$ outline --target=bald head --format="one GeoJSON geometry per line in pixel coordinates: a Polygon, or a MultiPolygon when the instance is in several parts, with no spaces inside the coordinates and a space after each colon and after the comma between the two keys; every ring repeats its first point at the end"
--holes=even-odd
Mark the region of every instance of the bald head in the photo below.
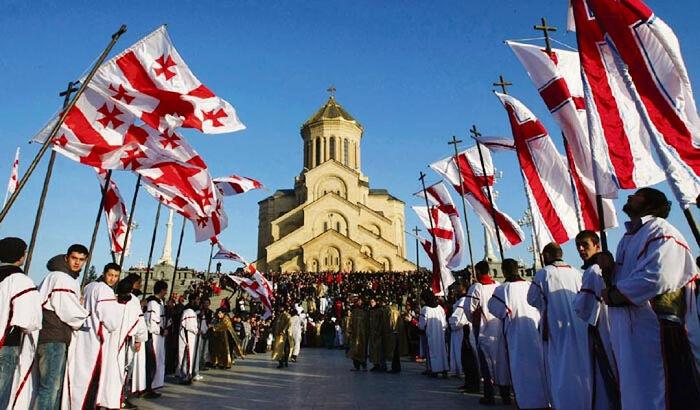
{"type": "Polygon", "coordinates": [[[561,260],[563,257],[563,252],[560,245],[553,242],[548,244],[543,248],[542,253],[542,257],[546,266],[552,263],[557,260],[561,260]]]}

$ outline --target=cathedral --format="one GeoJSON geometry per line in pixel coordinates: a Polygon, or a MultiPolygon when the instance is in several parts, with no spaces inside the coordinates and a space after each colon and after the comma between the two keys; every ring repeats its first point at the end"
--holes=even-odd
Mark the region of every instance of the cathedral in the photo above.
{"type": "Polygon", "coordinates": [[[406,259],[404,203],[383,189],[371,189],[368,178],[361,171],[361,141],[364,128],[331,95],[326,103],[302,125],[300,132],[303,145],[303,168],[299,176],[295,176],[294,189],[279,190],[269,197],[259,202],[258,268],[264,271],[358,272],[395,271],[415,270],[415,265],[406,259]]]}

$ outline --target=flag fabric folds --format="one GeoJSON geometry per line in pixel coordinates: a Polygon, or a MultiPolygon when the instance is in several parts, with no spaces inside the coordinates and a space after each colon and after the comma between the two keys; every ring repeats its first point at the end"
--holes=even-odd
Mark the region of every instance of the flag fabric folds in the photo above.
{"type": "MultiPolygon", "coordinates": [[[[452,251],[447,257],[447,268],[452,269],[456,269],[462,264],[464,257],[466,245],[464,230],[462,226],[461,219],[454,202],[451,197],[447,188],[443,182],[439,182],[426,188],[427,197],[429,204],[436,207],[449,217],[454,235],[453,247],[452,251]]],[[[423,191],[419,191],[413,195],[423,198],[426,197],[423,191]]]]}
{"type": "Polygon", "coordinates": [[[214,182],[222,195],[227,196],[235,195],[247,192],[254,189],[258,189],[262,188],[262,184],[258,181],[254,179],[240,176],[232,175],[233,176],[215,178],[214,182]]]}
{"type": "MultiPolygon", "coordinates": [[[[122,252],[128,252],[128,245],[125,245],[126,229],[128,225],[128,214],[126,206],[115,181],[110,178],[109,186],[106,189],[104,197],[104,209],[110,242],[110,249],[116,255],[118,260],[122,252]]],[[[107,170],[96,168],[95,171],[100,184],[100,188],[104,190],[105,186],[107,170]]]]}
{"type": "MultiPolygon", "coordinates": [[[[476,145],[458,154],[455,161],[455,157],[451,156],[430,164],[431,168],[447,180],[459,194],[463,195],[480,219],[492,238],[497,238],[494,223],[494,219],[491,212],[491,204],[486,193],[486,186],[494,186],[494,169],[489,150],[483,149],[482,154],[484,161],[484,169],[482,170],[478,149],[476,145]]],[[[504,247],[512,247],[522,242],[523,238],[522,231],[515,221],[500,210],[494,203],[495,218],[496,224],[501,233],[504,247]]]]}
{"type": "MultiPolygon", "coordinates": [[[[686,208],[692,204],[700,191],[700,120],[687,71],[681,54],[679,42],[672,30],[640,0],[609,1],[593,0],[572,0],[573,15],[580,44],[583,68],[591,86],[592,100],[597,103],[610,95],[600,77],[605,75],[615,77],[616,81],[612,83],[621,90],[613,89],[616,98],[614,102],[619,105],[623,99],[617,97],[624,94],[629,102],[628,106],[620,106],[620,111],[624,117],[642,117],[639,121],[641,131],[637,131],[629,138],[645,139],[647,134],[662,163],[666,176],[679,202],[686,208]],[[602,48],[605,66],[596,65],[595,47],[602,48]]],[[[606,113],[599,107],[598,112],[606,113]]]]}
{"type": "Polygon", "coordinates": [[[5,204],[12,194],[13,195],[17,188],[19,183],[19,162],[20,148],[18,147],[16,151],[15,157],[12,165],[10,177],[8,181],[8,185],[4,202],[5,204]]]}
{"type": "Polygon", "coordinates": [[[248,262],[242,257],[238,254],[225,248],[222,244],[217,241],[216,245],[218,246],[218,250],[216,254],[211,258],[218,259],[231,260],[240,263],[244,265],[248,265],[248,262]]]}
{"type": "Polygon", "coordinates": [[[455,280],[448,266],[449,259],[454,252],[455,242],[455,235],[449,215],[437,206],[433,206],[429,209],[425,207],[417,206],[412,206],[413,209],[430,234],[434,237],[437,249],[436,251],[429,255],[433,263],[433,275],[431,286],[435,295],[447,295],[447,289],[455,280]]]}
{"type": "Polygon", "coordinates": [[[504,151],[508,151],[515,150],[514,142],[512,138],[496,136],[471,136],[477,142],[488,149],[493,152],[504,151]]]}
{"type": "Polygon", "coordinates": [[[263,319],[266,319],[272,315],[272,304],[266,288],[261,283],[254,279],[241,277],[229,273],[228,277],[232,279],[235,283],[253,298],[261,302],[265,310],[263,317],[263,319]]]}

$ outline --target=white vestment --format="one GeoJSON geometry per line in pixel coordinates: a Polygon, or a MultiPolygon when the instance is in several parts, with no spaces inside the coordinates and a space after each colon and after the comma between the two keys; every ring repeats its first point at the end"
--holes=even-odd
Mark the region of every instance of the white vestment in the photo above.
{"type": "Polygon", "coordinates": [[[521,408],[547,408],[549,404],[543,358],[543,352],[540,334],[537,327],[540,320],[540,312],[527,302],[527,294],[531,284],[522,280],[512,282],[506,282],[496,288],[488,304],[490,312],[496,317],[502,320],[503,330],[505,337],[510,374],[517,404],[521,408]]]}
{"type": "Polygon", "coordinates": [[[303,319],[300,312],[298,314],[291,317],[291,322],[290,331],[291,335],[290,339],[291,345],[290,354],[293,356],[298,356],[300,352],[301,343],[302,337],[302,333],[303,319]]]}
{"type": "Polygon", "coordinates": [[[555,409],[590,410],[592,393],[587,324],[577,316],[573,309],[574,299],[581,287],[582,273],[559,260],[537,272],[528,293],[528,302],[539,310],[541,314],[540,334],[542,334],[545,362],[552,405],[555,409]]]}
{"type": "Polygon", "coordinates": [[[455,375],[460,375],[463,371],[462,366],[461,353],[464,336],[464,326],[468,324],[467,316],[465,314],[465,305],[467,298],[462,296],[453,306],[453,311],[448,321],[450,328],[450,341],[449,364],[450,368],[455,375]]]}
{"type": "Polygon", "coordinates": [[[148,338],[148,332],[144,316],[142,312],[139,298],[133,294],[130,303],[135,303],[138,307],[138,311],[140,314],[140,324],[137,325],[136,331],[133,337],[133,342],[140,342],[140,351],[133,353],[133,359],[131,375],[131,393],[140,393],[145,391],[147,386],[146,375],[146,342],[148,338]]]}
{"type": "Polygon", "coordinates": [[[33,382],[31,374],[38,332],[42,324],[42,316],[40,295],[33,281],[25,273],[19,272],[8,275],[0,284],[0,302],[4,305],[0,312],[0,329],[8,329],[12,326],[16,326],[13,331],[22,333],[20,337],[19,356],[18,365],[14,373],[11,394],[8,409],[16,408],[20,409],[29,407],[32,401],[33,382]]]}
{"type": "Polygon", "coordinates": [[[447,323],[444,310],[441,306],[434,307],[424,306],[421,310],[418,327],[425,332],[428,345],[429,356],[428,359],[429,366],[431,371],[436,373],[449,371],[449,364],[445,342],[445,331],[447,327],[447,323]]]}
{"type": "Polygon", "coordinates": [[[495,282],[490,284],[475,283],[469,289],[467,294],[469,303],[466,307],[466,313],[472,323],[479,323],[478,347],[482,352],[490,374],[496,385],[510,385],[510,376],[508,372],[508,367],[506,363],[507,355],[504,344],[502,340],[502,325],[501,320],[497,318],[490,312],[488,304],[495,290],[500,284],[495,282]]]}
{"type": "Polygon", "coordinates": [[[197,315],[197,313],[192,309],[188,307],[183,311],[180,324],[178,348],[178,361],[177,374],[181,379],[186,380],[190,379],[194,376],[195,350],[196,337],[199,329],[197,315]]]}
{"type": "MultiPolygon", "coordinates": [[[[575,298],[573,306],[576,314],[590,326],[594,328],[594,331],[600,339],[603,348],[614,377],[617,379],[617,371],[610,341],[610,327],[608,307],[602,300],[602,290],[606,288],[599,265],[595,264],[584,270],[581,289],[575,298]]],[[[589,336],[589,358],[597,364],[592,374],[593,378],[592,386],[595,392],[595,401],[592,408],[596,410],[613,409],[612,398],[608,396],[604,378],[601,372],[601,363],[594,357],[592,341],[589,336]]],[[[617,385],[607,387],[617,389],[617,385]]]]}
{"type": "Polygon", "coordinates": [[[90,384],[94,379],[99,380],[103,365],[104,356],[109,345],[110,334],[118,330],[122,318],[121,309],[111,288],[101,281],[90,282],[84,289],[83,304],[90,314],[83,326],[76,332],[68,349],[62,399],[62,409],[82,409],[85,404],[90,384]]]}
{"type": "Polygon", "coordinates": [[[649,301],[656,296],[685,287],[695,275],[695,264],[686,241],[677,229],[661,218],[646,216],[641,219],[641,226],[634,228],[627,222],[627,232],[618,244],[614,277],[614,285],[631,304],[623,307],[609,307],[611,334],[611,344],[618,367],[622,409],[657,409],[666,407],[666,382],[658,318],[649,301]]]}
{"type": "Polygon", "coordinates": [[[144,316],[147,329],[152,342],[150,347],[146,354],[154,357],[155,366],[153,379],[151,385],[151,389],[157,389],[163,387],[164,383],[165,369],[165,339],[163,332],[166,326],[165,309],[161,300],[155,297],[150,297],[144,316]]]}

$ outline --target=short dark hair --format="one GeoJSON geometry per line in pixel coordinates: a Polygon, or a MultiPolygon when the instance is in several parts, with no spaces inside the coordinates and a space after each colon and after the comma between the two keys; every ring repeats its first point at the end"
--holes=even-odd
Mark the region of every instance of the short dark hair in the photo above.
{"type": "Polygon", "coordinates": [[[105,265],[103,269],[103,274],[107,273],[107,271],[111,270],[115,270],[119,272],[121,272],[121,267],[119,264],[112,262],[110,262],[105,265]]]}
{"type": "Polygon", "coordinates": [[[129,281],[133,284],[137,283],[142,280],[141,276],[135,273],[130,273],[123,279],[129,281]]]}
{"type": "Polygon", "coordinates": [[[583,230],[578,233],[575,238],[576,241],[581,241],[590,240],[594,245],[598,245],[600,243],[600,239],[597,233],[591,230],[583,230]]]}
{"type": "Polygon", "coordinates": [[[669,201],[664,193],[656,189],[648,187],[644,187],[639,189],[636,193],[644,197],[645,201],[645,205],[644,215],[649,215],[665,219],[669,216],[671,208],[671,202],[669,201]]]}
{"type": "Polygon", "coordinates": [[[85,255],[89,254],[88,250],[84,245],[80,244],[71,244],[66,252],[66,257],[70,256],[72,252],[73,253],[77,253],[85,255]]]}
{"type": "Polygon", "coordinates": [[[161,291],[166,290],[168,287],[168,283],[162,280],[158,280],[154,285],[153,289],[153,293],[156,294],[161,293],[161,291]]]}
{"type": "Polygon", "coordinates": [[[15,237],[7,237],[0,240],[0,262],[4,263],[8,263],[12,264],[17,262],[26,254],[27,245],[22,239],[15,237]]]}
{"type": "Polygon", "coordinates": [[[517,275],[518,273],[518,267],[519,269],[518,263],[515,259],[507,258],[502,261],[502,270],[504,274],[510,274],[517,275]]]}
{"type": "Polygon", "coordinates": [[[133,282],[130,281],[125,278],[118,282],[116,289],[116,293],[119,295],[126,295],[131,293],[133,288],[133,282]]]}
{"type": "Polygon", "coordinates": [[[488,274],[490,271],[490,266],[488,262],[484,260],[482,260],[475,264],[475,269],[477,274],[488,274]]]}
{"type": "Polygon", "coordinates": [[[543,254],[546,254],[556,259],[561,259],[563,256],[563,251],[560,245],[555,242],[551,242],[546,245],[545,246],[542,251],[543,254]]]}

